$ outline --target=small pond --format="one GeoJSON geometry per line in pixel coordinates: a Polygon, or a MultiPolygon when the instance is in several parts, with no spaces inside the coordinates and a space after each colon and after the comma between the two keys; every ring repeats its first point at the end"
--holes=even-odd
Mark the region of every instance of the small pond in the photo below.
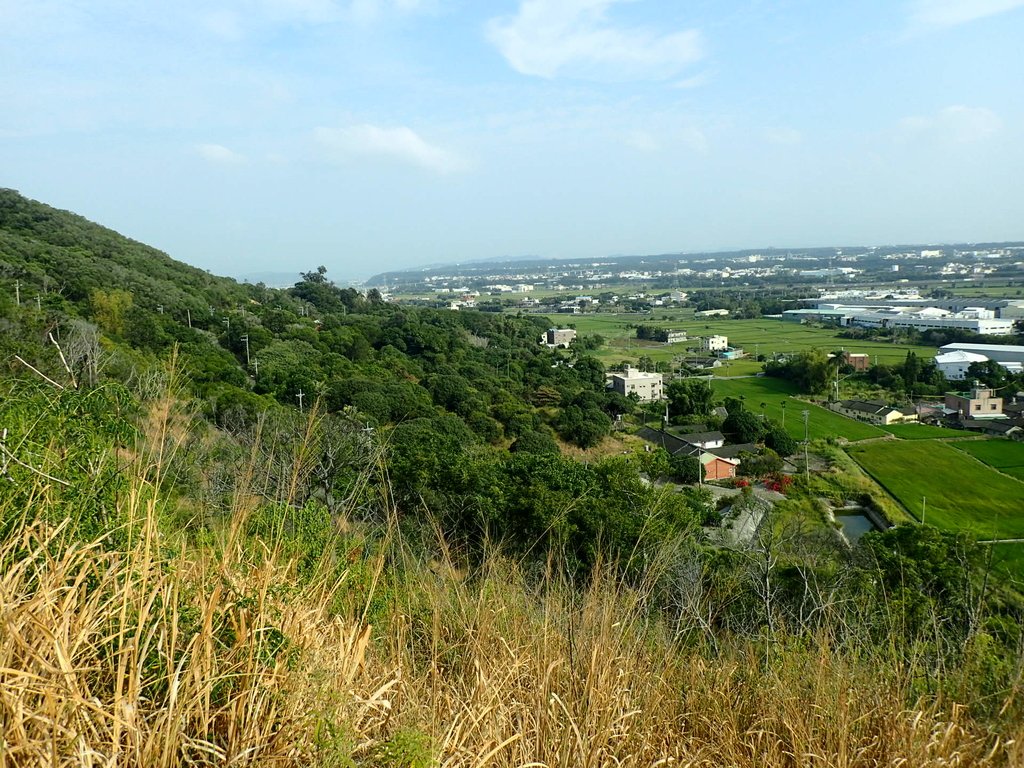
{"type": "Polygon", "coordinates": [[[845,535],[851,544],[856,544],[864,534],[875,529],[874,525],[864,514],[836,514],[836,519],[840,524],[845,535]]]}

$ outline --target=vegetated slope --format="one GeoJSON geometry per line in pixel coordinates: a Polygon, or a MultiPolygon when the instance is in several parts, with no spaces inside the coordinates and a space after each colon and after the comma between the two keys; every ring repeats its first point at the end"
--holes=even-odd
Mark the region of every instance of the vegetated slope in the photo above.
{"type": "Polygon", "coordinates": [[[235,281],[218,277],[173,259],[161,251],[133,240],[73,213],[53,208],[43,203],[31,200],[10,189],[0,189],[0,278],[21,280],[23,300],[33,300],[36,293],[60,297],[73,304],[84,305],[93,290],[123,289],[132,293],[137,301],[155,310],[158,305],[188,307],[194,313],[205,312],[209,303],[221,304],[230,300],[241,300],[245,293],[235,281]]]}
{"type": "MultiPolygon", "coordinates": [[[[1013,634],[1001,624],[958,641],[974,620],[970,544],[928,528],[906,528],[869,542],[865,556],[800,575],[771,561],[796,555],[776,541],[767,555],[708,551],[665,541],[631,574],[605,562],[575,580],[557,565],[489,553],[469,567],[446,541],[391,519],[377,529],[359,518],[359,497],[334,510],[291,493],[287,472],[281,487],[265,488],[260,478],[275,468],[260,463],[230,478],[227,519],[196,537],[174,524],[174,502],[159,490],[200,427],[165,391],[140,407],[142,427],[132,435],[117,427],[125,404],[111,392],[39,389],[0,403],[4,421],[37,415],[56,399],[61,415],[88,414],[93,426],[34,456],[60,483],[18,464],[0,490],[0,602],[5,630],[0,636],[0,720],[6,728],[1,755],[18,765],[120,765],[427,766],[644,766],[668,764],[792,767],[794,755],[818,755],[821,765],[1010,766],[1024,758],[1017,704],[1001,686],[1015,675],[1012,661],[996,654],[993,634],[1013,634]],[[114,468],[115,483],[96,482],[114,468]]],[[[368,484],[378,475],[379,446],[361,457],[368,484]]],[[[204,519],[217,504],[209,498],[198,511],[204,519]]]]}
{"type": "MultiPolygon", "coordinates": [[[[584,354],[548,350],[536,342],[544,321],[504,315],[400,307],[335,286],[317,269],[286,292],[227,285],[248,299],[241,308],[198,292],[216,310],[190,325],[175,306],[161,314],[126,289],[95,288],[78,304],[56,294],[19,306],[1,293],[0,444],[0,717],[8,756],[17,764],[242,764],[351,766],[656,764],[793,765],[793,755],[821,755],[832,765],[1006,763],[1019,758],[1019,603],[982,578],[980,550],[969,538],[918,525],[866,536],[852,553],[827,529],[765,525],[751,550],[710,547],[701,524],[719,517],[709,491],[651,482],[672,468],[665,451],[636,451],[582,464],[560,454],[552,432],[583,447],[605,438],[614,413],[637,405],[606,390],[602,367],[584,354]]],[[[791,491],[817,516],[817,493],[797,480],[791,491]]]]}

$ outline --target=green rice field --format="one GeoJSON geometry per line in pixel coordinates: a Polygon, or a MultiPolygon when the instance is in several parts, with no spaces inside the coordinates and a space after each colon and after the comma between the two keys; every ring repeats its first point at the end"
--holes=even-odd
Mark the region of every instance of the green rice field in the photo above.
{"type": "MultiPolygon", "coordinates": [[[[731,346],[740,347],[750,356],[790,353],[813,348],[832,350],[843,348],[852,352],[872,355],[872,363],[897,363],[904,360],[908,350],[928,359],[935,354],[936,348],[876,341],[858,341],[838,338],[838,329],[816,327],[769,318],[739,320],[724,318],[693,318],[691,309],[665,309],[649,313],[608,314],[600,313],[567,316],[549,315],[552,324],[573,325],[581,335],[598,334],[605,338],[605,345],[595,353],[605,364],[634,361],[644,354],[656,361],[670,361],[673,357],[686,354],[687,343],[669,344],[636,340],[635,326],[641,324],[687,331],[690,336],[726,335],[731,346]]],[[[715,371],[717,375],[736,375],[749,372],[750,361],[738,361],[715,371]]]]}
{"type": "Polygon", "coordinates": [[[963,431],[943,427],[912,423],[896,424],[879,427],[881,429],[902,439],[914,440],[929,439],[961,438],[965,435],[963,431]]]}
{"type": "MultiPolygon", "coordinates": [[[[1018,479],[1024,480],[1024,443],[1000,439],[986,440],[962,441],[955,443],[955,447],[978,459],[986,464],[1018,479]]],[[[1024,509],[1024,496],[1019,502],[1024,509]]]]}
{"type": "Polygon", "coordinates": [[[747,409],[759,414],[763,412],[766,417],[784,423],[788,433],[799,440],[804,438],[804,427],[801,410],[809,410],[808,434],[811,439],[822,439],[830,437],[841,437],[853,441],[876,437],[883,437],[887,434],[877,427],[842,416],[819,406],[810,404],[795,398],[795,387],[785,380],[768,377],[738,379],[720,379],[713,381],[712,385],[717,399],[722,400],[727,397],[742,398],[747,409]]]}
{"type": "Polygon", "coordinates": [[[917,518],[921,519],[924,507],[924,522],[949,530],[967,532],[981,539],[1024,538],[1024,483],[1011,478],[980,462],[946,442],[898,440],[848,446],[847,452],[881,485],[917,518]]]}

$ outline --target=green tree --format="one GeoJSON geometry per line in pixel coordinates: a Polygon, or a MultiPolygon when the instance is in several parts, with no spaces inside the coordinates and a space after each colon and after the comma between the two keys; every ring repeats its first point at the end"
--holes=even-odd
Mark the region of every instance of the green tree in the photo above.
{"type": "Polygon", "coordinates": [[[765,425],[764,443],[767,447],[773,450],[779,455],[784,457],[792,455],[797,452],[798,444],[796,440],[788,434],[778,422],[770,421],[765,425]]]}
{"type": "Polygon", "coordinates": [[[671,460],[671,466],[674,478],[679,482],[686,484],[694,484],[703,479],[706,473],[704,468],[697,456],[688,456],[680,454],[675,454],[671,460]]]}
{"type": "Polygon", "coordinates": [[[713,408],[714,394],[710,383],[704,380],[674,380],[668,384],[665,390],[669,403],[670,414],[674,421],[679,422],[691,419],[702,419],[712,412],[713,408]]]}
{"type": "Polygon", "coordinates": [[[118,289],[104,290],[97,288],[90,293],[90,304],[93,317],[97,324],[109,333],[120,336],[124,333],[126,315],[133,302],[133,296],[129,291],[118,289]]]}
{"type": "Polygon", "coordinates": [[[755,443],[759,441],[764,433],[764,424],[755,414],[742,408],[733,412],[724,420],[722,430],[736,443],[755,443]]]}
{"type": "Polygon", "coordinates": [[[559,454],[558,444],[547,430],[531,430],[520,435],[511,445],[509,450],[514,453],[519,452],[537,454],[559,454]]]}

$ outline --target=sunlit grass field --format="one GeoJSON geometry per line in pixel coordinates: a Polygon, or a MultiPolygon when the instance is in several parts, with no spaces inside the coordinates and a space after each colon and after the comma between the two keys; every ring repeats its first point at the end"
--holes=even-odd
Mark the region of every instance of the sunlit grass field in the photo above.
{"type": "MultiPolygon", "coordinates": [[[[1007,440],[998,439],[979,441],[964,441],[954,444],[957,448],[1004,473],[1024,481],[1024,443],[1007,440]]],[[[1024,495],[1019,502],[1024,510],[1024,495]]]]}
{"type": "Polygon", "coordinates": [[[784,423],[788,433],[799,440],[804,438],[804,426],[801,411],[808,410],[809,414],[807,433],[811,439],[825,439],[831,437],[841,437],[853,441],[876,437],[883,437],[887,434],[877,427],[842,416],[819,406],[807,403],[792,396],[797,392],[789,382],[769,377],[717,380],[712,383],[716,398],[735,397],[743,399],[747,409],[759,414],[763,412],[766,417],[784,423]]]}
{"type": "Polygon", "coordinates": [[[1001,474],[946,442],[938,441],[909,441],[899,440],[849,446],[847,451],[867,472],[919,519],[924,511],[924,522],[949,530],[967,532],[981,539],[1016,538],[1024,537],[1024,483],[1001,474]]]}
{"type": "MultiPolygon", "coordinates": [[[[691,309],[663,309],[651,313],[560,315],[549,315],[552,324],[574,326],[581,335],[598,334],[605,338],[605,344],[595,355],[607,364],[629,360],[634,361],[645,355],[656,361],[668,361],[677,356],[686,354],[687,342],[670,345],[658,342],[641,342],[636,339],[635,326],[642,324],[687,331],[691,338],[712,335],[726,335],[731,346],[743,348],[749,356],[787,354],[814,348],[821,348],[829,351],[841,349],[871,355],[872,363],[891,364],[902,362],[910,350],[925,359],[931,359],[937,350],[933,347],[873,341],[861,341],[839,338],[839,329],[816,327],[769,318],[739,320],[726,318],[693,319],[691,309]]],[[[727,373],[725,369],[716,369],[716,375],[734,375],[751,372],[748,361],[746,367],[732,362],[727,373]]]]}
{"type": "Polygon", "coordinates": [[[931,439],[961,438],[966,435],[963,431],[941,427],[914,423],[896,424],[879,427],[883,430],[900,438],[912,440],[931,439]]]}

